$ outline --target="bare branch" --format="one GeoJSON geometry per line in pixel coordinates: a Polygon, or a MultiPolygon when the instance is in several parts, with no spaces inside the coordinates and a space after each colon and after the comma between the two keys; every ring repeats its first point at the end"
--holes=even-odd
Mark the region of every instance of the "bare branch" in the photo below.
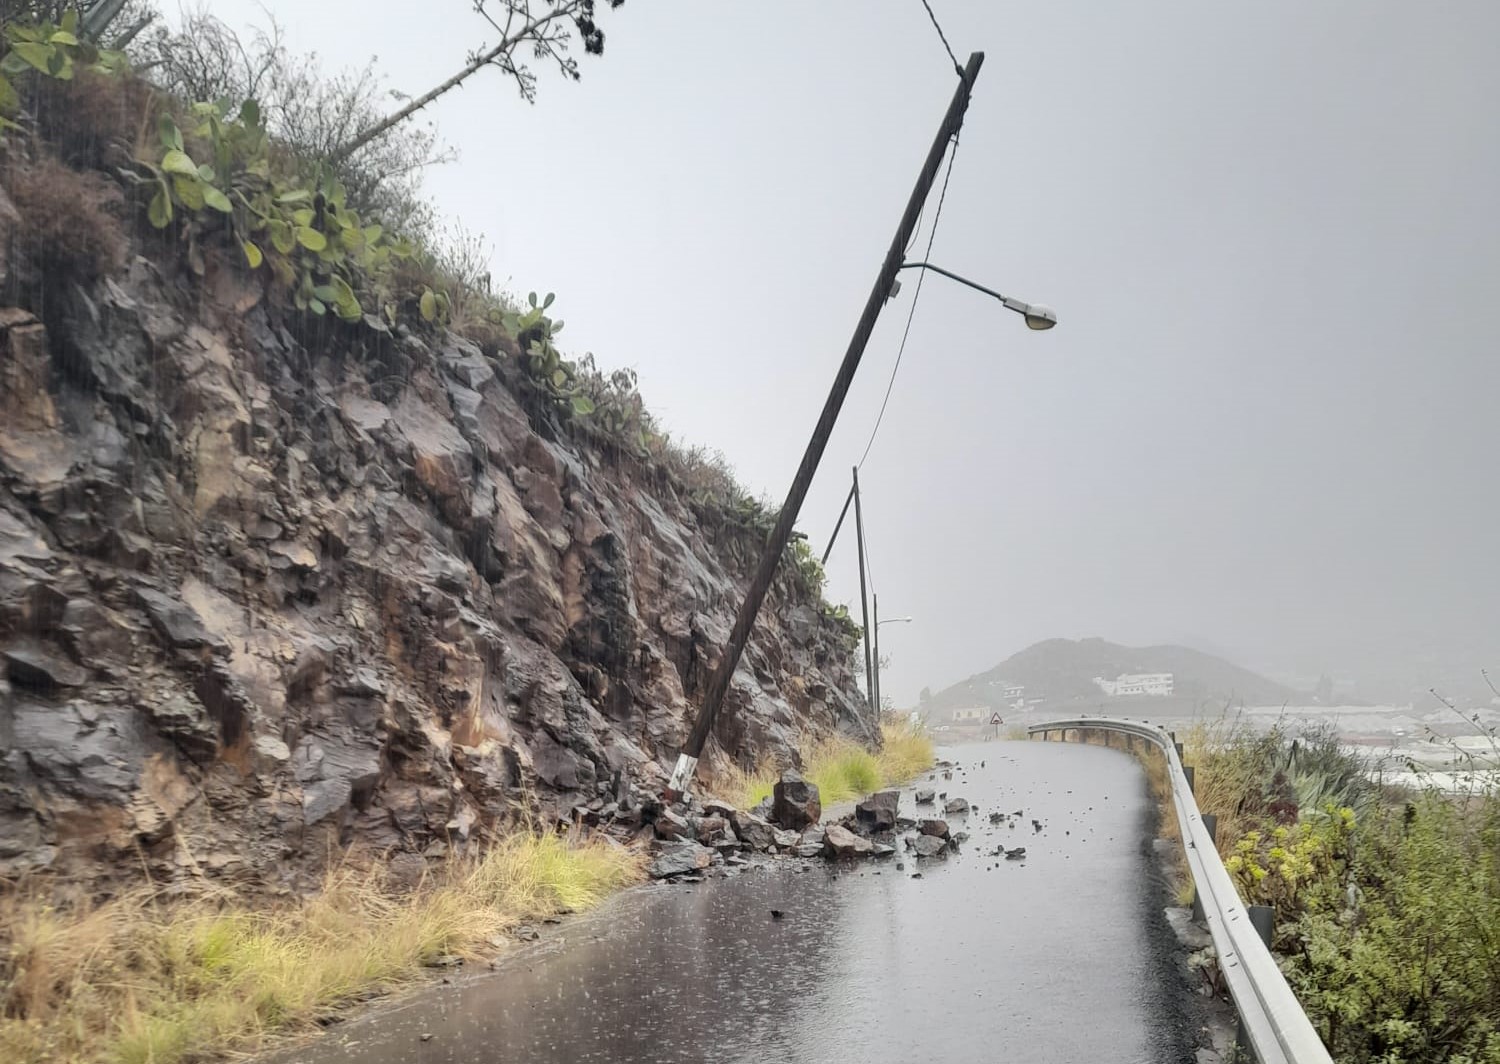
{"type": "MultiPolygon", "coordinates": [[[[457,73],[342,144],[330,154],[334,163],[352,156],[487,66],[495,66],[515,81],[523,99],[534,103],[537,79],[528,67],[515,61],[516,48],[530,44],[535,60],[553,60],[565,77],[577,80],[581,77],[575,60],[566,54],[574,30],[584,42],[585,51],[596,54],[602,52],[604,38],[593,19],[595,0],[554,0],[546,14],[533,14],[529,0],[495,0],[506,7],[504,29],[488,10],[491,0],[475,0],[475,10],[502,34],[498,44],[471,53],[465,65],[457,73]]],[[[624,0],[609,0],[612,7],[618,7],[624,0]]]]}

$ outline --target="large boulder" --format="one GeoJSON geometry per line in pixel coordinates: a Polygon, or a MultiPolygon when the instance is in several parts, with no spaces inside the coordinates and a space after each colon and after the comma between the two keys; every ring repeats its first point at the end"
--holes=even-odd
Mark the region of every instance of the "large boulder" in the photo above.
{"type": "Polygon", "coordinates": [[[821,817],[822,809],[818,788],[793,770],[783,773],[774,787],[771,821],[786,829],[799,831],[811,825],[817,824],[821,817]]]}
{"type": "Polygon", "coordinates": [[[714,850],[690,841],[672,843],[663,847],[659,854],[648,867],[648,872],[653,878],[662,879],[701,870],[709,867],[714,855],[714,850]]]}
{"type": "Polygon", "coordinates": [[[839,825],[831,825],[826,828],[823,845],[825,855],[832,858],[841,859],[868,856],[873,849],[870,841],[839,825]]]}
{"type": "Polygon", "coordinates": [[[941,819],[923,819],[919,825],[920,833],[925,836],[930,836],[942,839],[948,839],[950,832],[948,821],[941,819]]]}
{"type": "Polygon", "coordinates": [[[855,813],[857,826],[864,833],[890,832],[895,829],[900,793],[895,790],[887,790],[872,795],[856,805],[855,813]]]}

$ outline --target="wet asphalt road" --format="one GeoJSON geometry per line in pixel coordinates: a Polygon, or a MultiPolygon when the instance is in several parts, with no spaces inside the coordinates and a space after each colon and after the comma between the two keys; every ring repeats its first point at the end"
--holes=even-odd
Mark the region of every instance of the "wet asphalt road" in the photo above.
{"type": "MultiPolygon", "coordinates": [[[[940,751],[964,769],[931,785],[979,805],[965,826],[972,836],[959,855],[919,862],[909,854],[844,870],[799,861],[695,885],[657,885],[621,895],[596,913],[563,926],[556,937],[508,955],[493,974],[462,978],[329,1030],[318,1040],[273,1058],[280,1064],[584,1064],[588,1062],[841,1062],[907,1064],[914,1061],[1154,1064],[1193,1059],[1183,1028],[1186,993],[1173,965],[1160,885],[1148,845],[1152,814],[1142,771],[1128,755],[1095,746],[995,741],[940,751]],[[997,843],[1028,848],[1026,861],[1007,861],[986,855],[997,843]],[[990,811],[1020,811],[1025,820],[1014,829],[989,825],[990,811]]],[[[902,815],[914,813],[909,791],[902,799],[902,815]]]]}

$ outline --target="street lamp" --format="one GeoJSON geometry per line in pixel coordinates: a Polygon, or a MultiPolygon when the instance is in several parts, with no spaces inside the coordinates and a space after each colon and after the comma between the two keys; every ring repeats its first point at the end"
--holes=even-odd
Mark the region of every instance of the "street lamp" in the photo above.
{"type": "Polygon", "coordinates": [[[892,623],[911,623],[914,618],[907,616],[909,617],[889,618],[878,622],[877,626],[892,623]]]}
{"type": "MultiPolygon", "coordinates": [[[[1031,304],[1002,294],[935,265],[924,262],[903,262],[899,269],[926,269],[942,275],[997,299],[1007,308],[1022,315],[1028,328],[1038,331],[1049,330],[1057,324],[1057,315],[1051,308],[1040,304],[1031,304]]],[[[899,291],[899,281],[892,286],[891,297],[899,291]]]]}

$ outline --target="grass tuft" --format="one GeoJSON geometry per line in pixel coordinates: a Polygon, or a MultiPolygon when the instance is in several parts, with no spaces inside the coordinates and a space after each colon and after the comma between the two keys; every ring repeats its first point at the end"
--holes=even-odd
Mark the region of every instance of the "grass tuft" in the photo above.
{"type": "Polygon", "coordinates": [[[258,1047],[274,1032],[311,1023],[354,1001],[416,980],[426,963],[446,953],[472,957],[493,950],[492,937],[519,923],[561,911],[585,910],[642,876],[643,856],[603,838],[574,841],[555,836],[517,833],[475,860],[457,862],[411,894],[397,894],[379,869],[339,868],[329,873],[318,895],[275,910],[255,910],[228,896],[169,903],[143,891],[94,907],[84,903],[57,907],[36,894],[17,893],[0,900],[0,1059],[15,1064],[60,1060],[166,1064],[258,1047]]]}
{"type": "MultiPolygon", "coordinates": [[[[882,748],[872,751],[845,737],[835,736],[805,743],[800,751],[802,775],[818,787],[824,806],[866,795],[881,788],[906,783],[933,764],[934,750],[931,739],[919,726],[904,724],[882,724],[882,748]]],[[[752,772],[732,771],[719,777],[717,789],[737,805],[748,809],[770,796],[782,768],[767,762],[752,772]]]]}

